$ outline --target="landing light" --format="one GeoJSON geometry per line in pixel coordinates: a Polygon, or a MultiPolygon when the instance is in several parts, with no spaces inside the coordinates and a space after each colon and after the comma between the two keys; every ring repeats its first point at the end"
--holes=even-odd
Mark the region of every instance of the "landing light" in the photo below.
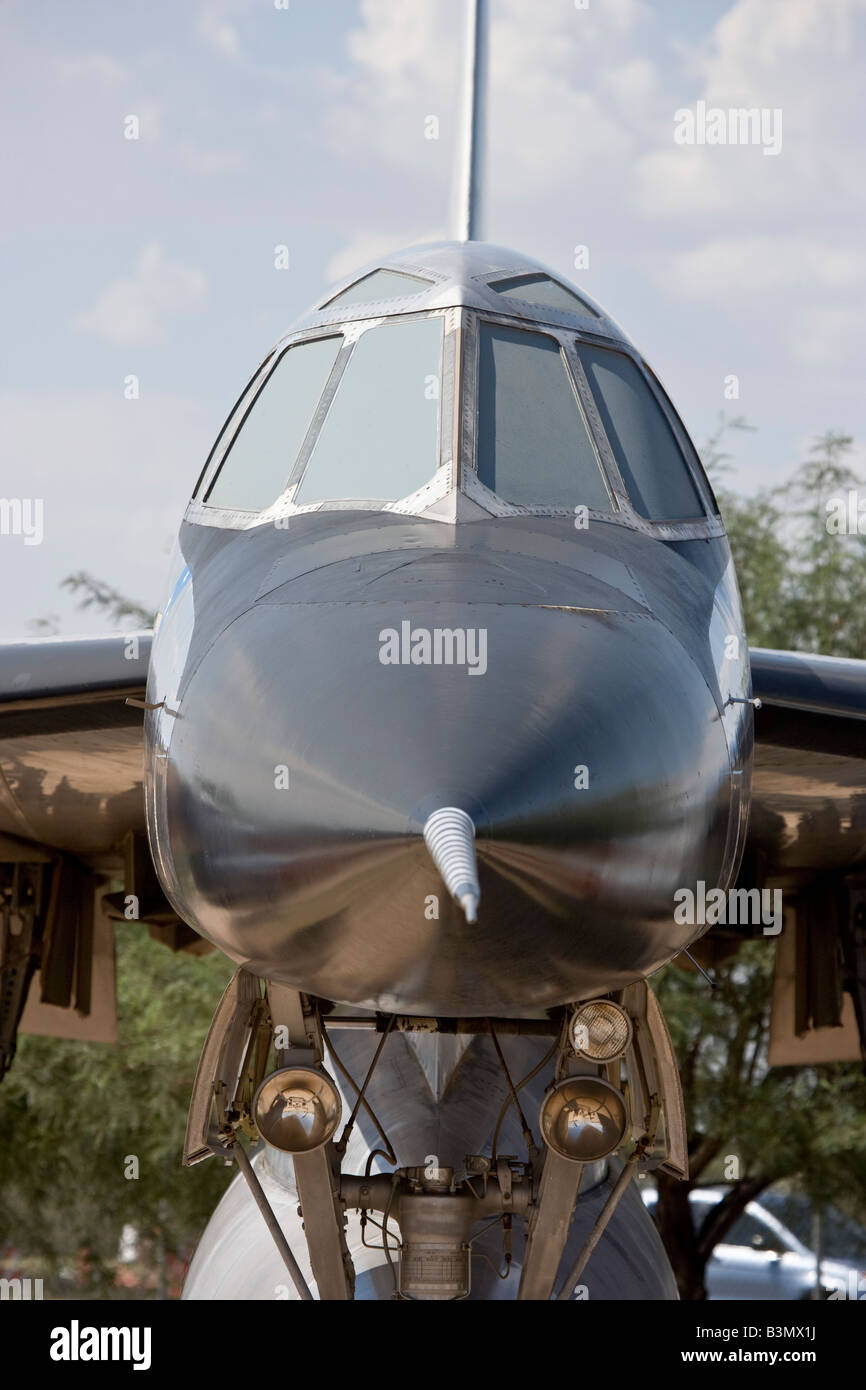
{"type": "Polygon", "coordinates": [[[578,1006],[574,1014],[570,1029],[570,1037],[573,1048],[580,1055],[593,1061],[604,1062],[613,1061],[625,1053],[631,1041],[632,1027],[629,1016],[619,1005],[607,1000],[595,1000],[578,1006]]]}
{"type": "Polygon", "coordinates": [[[341,1098],[335,1084],[327,1074],[314,1068],[290,1067],[274,1072],[261,1083],[254,1100],[254,1117],[260,1133],[267,1143],[284,1152],[298,1154],[315,1150],[331,1139],[339,1123],[342,1110],[341,1098]]]}
{"type": "Polygon", "coordinates": [[[540,1129],[545,1143],[563,1158],[581,1162],[591,1162],[603,1158],[617,1149],[623,1141],[627,1123],[627,1114],[624,1096],[612,1085],[598,1077],[573,1076],[559,1082],[545,1097],[540,1110],[540,1129]]]}

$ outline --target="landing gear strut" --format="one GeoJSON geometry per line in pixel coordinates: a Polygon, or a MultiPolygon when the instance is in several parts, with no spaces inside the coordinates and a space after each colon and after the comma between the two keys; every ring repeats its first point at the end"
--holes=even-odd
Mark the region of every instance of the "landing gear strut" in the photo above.
{"type": "Polygon", "coordinates": [[[203,1051],[193,1091],[184,1160],[189,1165],[215,1153],[238,1162],[301,1298],[313,1295],[240,1142],[241,1134],[291,1155],[312,1275],[321,1299],[352,1300],[356,1275],[345,1236],[348,1212],[360,1212],[362,1244],[384,1251],[396,1299],[452,1301],[470,1297],[473,1241],[497,1224],[503,1235],[503,1278],[511,1271],[513,1222],[523,1223],[526,1235],[517,1294],[519,1300],[570,1299],[635,1171],[659,1168],[686,1176],[685,1127],[679,1082],[667,1028],[653,993],[643,981],[607,998],[568,1006],[540,1020],[450,1020],[324,1015],[317,1001],[284,986],[269,984],[264,995],[259,980],[241,969],[230,983],[219,1005],[203,1051]],[[370,1103],[367,1091],[391,1032],[482,1032],[489,1035],[508,1092],[493,1133],[491,1154],[468,1154],[461,1172],[428,1157],[423,1165],[401,1165],[370,1103]],[[619,1152],[625,1164],[563,1281],[559,1273],[586,1167],[619,1152]],[[553,1034],[551,1048],[529,1075],[514,1083],[498,1038],[499,1032],[553,1034]],[[343,1028],[375,1030],[381,1035],[365,1077],[359,1084],[339,1058],[330,1033],[343,1028]],[[349,1138],[362,1107],[379,1133],[382,1147],[370,1153],[364,1175],[341,1171],[349,1138]],[[522,1108],[521,1091],[547,1065],[552,1074],[536,1120],[540,1144],[522,1108]],[[503,1119],[513,1105],[527,1149],[525,1160],[496,1152],[503,1119]],[[354,1092],[353,1108],[339,1136],[342,1102],[337,1084],[324,1066],[327,1052],[354,1092]],[[391,1173],[369,1171],[377,1153],[395,1168],[391,1173]],[[265,1075],[272,1048],[276,1067],[265,1075]]]}

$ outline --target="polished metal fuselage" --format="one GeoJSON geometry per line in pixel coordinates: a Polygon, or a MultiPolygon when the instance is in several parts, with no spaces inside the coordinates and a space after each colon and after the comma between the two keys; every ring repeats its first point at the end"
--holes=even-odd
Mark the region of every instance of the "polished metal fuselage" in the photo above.
{"type": "MultiPolygon", "coordinates": [[[[402,298],[346,305],[333,296],[307,314],[274,352],[316,336],[343,334],[336,362],[283,491],[263,513],[239,512],[211,504],[208,490],[229,444],[217,442],[182,525],[171,594],[153,643],[146,725],[146,805],[151,848],[165,891],[185,920],[250,971],[340,1003],[422,1015],[520,1015],[621,987],[659,968],[705,928],[674,921],[674,894],[699,882],[727,888],[742,855],[753,739],[748,657],[729,547],[705,481],[693,471],[707,514],[680,522],[649,521],[636,512],[577,354],[578,342],[604,342],[647,369],[614,321],[577,290],[565,305],[506,300],[495,288],[502,278],[545,269],[502,247],[473,242],[410,248],[381,263],[410,280],[402,298]],[[396,502],[333,501],[298,506],[299,482],[359,337],[389,318],[432,316],[443,321],[436,472],[428,485],[396,502]],[[609,494],[609,511],[515,506],[482,485],[477,471],[479,331],[485,320],[537,329],[556,343],[609,494]],[[469,924],[446,890],[421,836],[426,819],[442,807],[458,807],[474,821],[481,897],[477,923],[469,924]]],[[[691,447],[673,408],[646,378],[685,461],[691,447]]],[[[534,435],[544,450],[544,406],[539,402],[534,435]]]]}
{"type": "Polygon", "coordinates": [[[311,513],[239,531],[183,525],[178,579],[155,640],[148,699],[166,704],[147,718],[147,807],[152,849],[166,891],[183,918],[247,969],[341,1003],[420,1014],[521,1014],[617,988],[658,969],[705,928],[674,923],[674,892],[699,880],[726,887],[737,869],[748,801],[752,710],[728,700],[748,692],[748,666],[729,552],[725,537],[667,543],[620,525],[594,520],[586,531],[562,517],[490,517],[455,523],[356,510],[311,513]],[[460,805],[475,821],[481,886],[479,920],[471,928],[448,897],[420,836],[427,815],[442,805],[460,805]],[[426,663],[420,631],[484,633],[485,663],[426,663]],[[399,639],[396,665],[381,660],[389,632],[399,639]]]}
{"type": "MultiPolygon", "coordinates": [[[[333,368],[281,492],[262,513],[239,512],[210,503],[210,489],[231,444],[215,445],[181,528],[171,591],[154,638],[145,726],[146,811],[152,852],[165,892],[184,919],[248,971],[338,1006],[413,1016],[418,1038],[391,1037],[371,1083],[399,1164],[461,1167],[471,1154],[496,1153],[496,1133],[517,1154],[527,1136],[501,1108],[511,1086],[491,1039],[477,1037],[469,1048],[441,1031],[449,1017],[537,1019],[556,1006],[616,990],[657,970],[705,930],[705,923],[676,920],[675,896],[681,888],[728,886],[736,875],[746,830],[753,733],[748,658],[730,552],[706,482],[694,477],[706,514],[677,521],[650,521],[637,513],[594,403],[576,343],[604,339],[647,371],[612,320],[575,293],[572,304],[505,303],[495,279],[527,271],[515,253],[470,243],[400,253],[387,267],[413,277],[404,300],[341,307],[338,296],[315,309],[276,351],[315,336],[343,334],[333,368]],[[396,501],[333,500],[298,506],[310,458],[360,336],[389,316],[443,320],[436,468],[427,485],[396,501]],[[484,486],[478,472],[479,330],[485,320],[535,327],[554,340],[607,491],[608,510],[515,505],[484,486]],[[433,813],[449,808],[472,818],[480,895],[476,921],[452,900],[422,835],[433,813]]],[[[235,1185],[214,1217],[188,1282],[187,1297],[274,1296],[276,1276],[242,1190],[235,1185]]],[[[671,1297],[674,1286],[653,1227],[635,1192],[594,1256],[593,1296],[671,1297]]],[[[483,1232],[472,1274],[476,1297],[515,1297],[525,1235],[521,1228],[508,1281],[495,1275],[499,1232],[483,1232]]],[[[385,1254],[370,1255],[355,1216],[347,1232],[362,1297],[389,1297],[393,1288],[385,1254]]],[[[269,1149],[259,1164],[285,1228],[299,1237],[298,1197],[285,1159],[269,1149]]],[[[606,1200],[612,1177],[597,1172],[578,1201],[566,1256],[574,1259],[606,1200]]],[[[535,1113],[555,1061],[543,1044],[516,1039],[509,1064],[521,1079],[531,1054],[537,1072],[523,1097],[535,1113]]],[[[355,1170],[382,1164],[362,1120],[355,1170]]],[[[670,406],[658,400],[686,464],[687,439],[670,406]]],[[[349,1071],[360,1076],[374,1040],[353,1043],[349,1071]]],[[[542,402],[535,437],[546,446],[542,402]]]]}

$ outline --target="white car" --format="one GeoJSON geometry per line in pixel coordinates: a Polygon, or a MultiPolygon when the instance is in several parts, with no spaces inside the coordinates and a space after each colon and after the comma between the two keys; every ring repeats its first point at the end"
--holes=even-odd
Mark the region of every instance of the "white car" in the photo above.
{"type": "MultiPolygon", "coordinates": [[[[706,1268],[707,1298],[718,1300],[793,1300],[811,1297],[816,1284],[816,1255],[758,1201],[752,1201],[715,1248],[706,1268]]],[[[866,1274],[855,1265],[836,1260],[824,1259],[821,1266],[821,1283],[827,1297],[866,1300],[866,1274]]],[[[695,1225],[700,1226],[710,1208],[722,1200],[725,1194],[724,1188],[700,1188],[692,1191],[690,1197],[695,1225]]],[[[652,1212],[657,1202],[656,1188],[641,1184],[641,1194],[646,1205],[652,1212]]]]}

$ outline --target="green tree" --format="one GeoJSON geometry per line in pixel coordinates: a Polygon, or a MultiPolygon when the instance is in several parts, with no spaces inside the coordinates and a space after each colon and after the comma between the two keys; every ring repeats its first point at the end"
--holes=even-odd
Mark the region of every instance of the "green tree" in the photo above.
{"type": "Polygon", "coordinates": [[[701,458],[715,489],[721,513],[726,525],[742,600],[747,634],[752,646],[784,647],[788,645],[785,612],[785,588],[789,562],[789,552],[783,540],[784,514],[773,492],[765,489],[750,497],[741,496],[730,487],[726,480],[731,471],[731,455],[726,446],[730,431],[753,431],[743,416],[727,417],[722,413],[701,451],[701,458]]]}
{"type": "Polygon", "coordinates": [[[65,577],[60,586],[78,595],[78,607],[84,610],[95,608],[103,611],[113,623],[124,624],[129,620],[144,628],[152,627],[155,620],[155,613],[144,605],[129,599],[112,586],[83,570],[65,577]]]}
{"type": "Polygon", "coordinates": [[[696,972],[669,965],[655,981],[679,1060],[689,1131],[689,1178],[685,1183],[659,1173],[658,1221],[683,1299],[704,1299],[706,1266],[713,1251],[749,1203],[774,1182],[795,1178],[806,1196],[862,1216],[866,1209],[866,1077],[857,1065],[841,1064],[801,1067],[769,1067],[767,1060],[774,948],[763,940],[749,942],[714,971],[715,990],[696,972]],[[724,1199],[711,1208],[697,1230],[693,1224],[688,1195],[695,1187],[724,1181],[727,1189],[724,1199]]]}
{"type": "Polygon", "coordinates": [[[108,1297],[112,1292],[122,1227],[133,1226],[142,1241],[177,1252],[194,1246],[231,1174],[216,1158],[185,1171],[180,1165],[187,1110],[197,1061],[214,1009],[233,967],[217,952],[204,958],[169,952],[136,923],[116,925],[119,1042],[116,1046],[29,1036],[21,1037],[15,1063],[0,1090],[0,1120],[5,1138],[0,1150],[0,1245],[7,1242],[40,1259],[50,1277],[88,1251],[91,1294],[108,1297]]]}
{"type": "Polygon", "coordinates": [[[726,446],[731,431],[751,429],[743,417],[721,417],[700,452],[715,489],[728,534],[742,598],[746,630],[751,645],[845,656],[866,655],[866,535],[832,530],[828,508],[834,498],[847,498],[848,491],[862,489],[864,483],[846,460],[853,442],[850,436],[831,430],[814,440],[808,455],[785,484],[744,497],[727,485],[731,455],[726,446]]]}
{"type": "Polygon", "coordinates": [[[776,491],[784,511],[789,559],[784,607],[785,622],[796,649],[858,658],[866,654],[866,537],[856,530],[832,530],[830,509],[835,498],[846,500],[849,491],[857,492],[864,484],[846,460],[853,443],[852,437],[830,430],[814,441],[807,458],[796,471],[790,482],[776,491]]]}
{"type": "MultiPolygon", "coordinates": [[[[658,1221],[684,1299],[704,1298],[707,1261],[750,1201],[780,1179],[795,1179],[800,1190],[819,1204],[833,1203],[862,1220],[866,1211],[866,1081],[859,1067],[843,1064],[798,1068],[769,1068],[767,1061],[774,947],[766,941],[748,943],[714,971],[715,991],[699,976],[674,965],[660,974],[658,988],[679,1060],[689,1131],[689,1180],[683,1183],[659,1174],[658,1221]],[[709,1211],[698,1230],[694,1228],[688,1197],[694,1187],[725,1181],[726,1197],[709,1211]]],[[[863,536],[833,533],[827,526],[829,501],[863,485],[847,462],[852,438],[831,430],[818,438],[787,484],[743,498],[724,484],[731,456],[724,447],[730,431],[750,428],[743,418],[720,417],[701,454],[714,482],[736,565],[750,644],[861,657],[866,649],[866,569],[863,536]]]]}

